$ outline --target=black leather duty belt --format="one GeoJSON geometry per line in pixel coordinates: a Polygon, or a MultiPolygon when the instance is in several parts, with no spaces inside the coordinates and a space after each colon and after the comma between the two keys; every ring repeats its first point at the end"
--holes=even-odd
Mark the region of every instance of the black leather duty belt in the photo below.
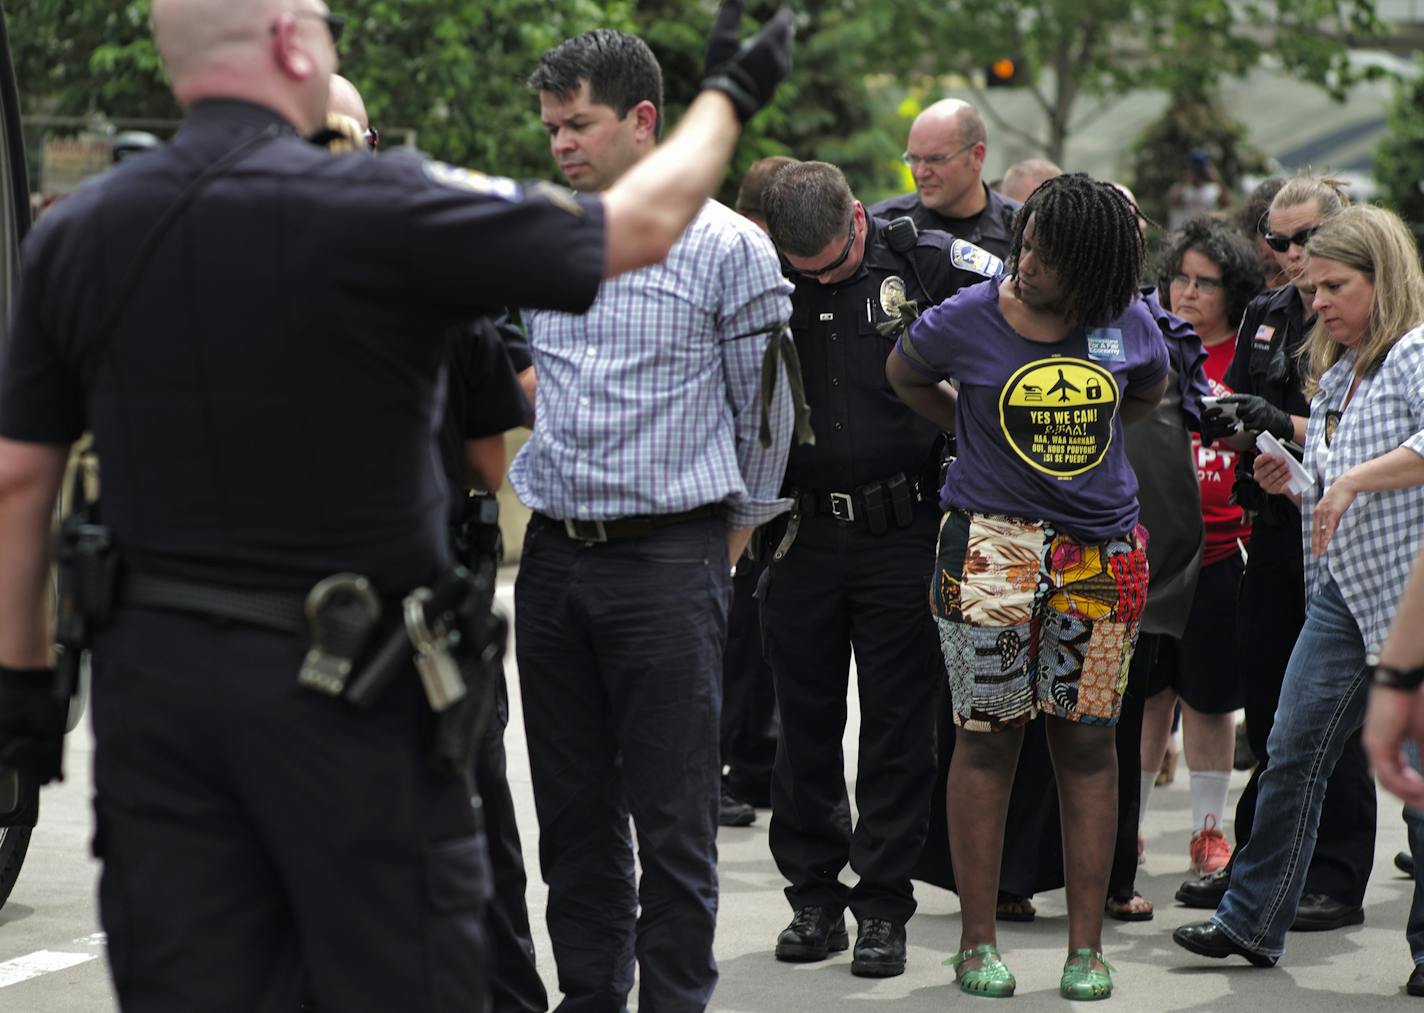
{"type": "Polygon", "coordinates": [[[540,513],[535,515],[547,523],[561,527],[570,539],[591,544],[608,542],[646,536],[656,529],[690,521],[720,516],[721,508],[719,504],[708,504],[677,513],[635,516],[599,521],[589,521],[573,519],[559,520],[540,513]]]}
{"type": "Polygon", "coordinates": [[[874,497],[884,496],[886,487],[897,479],[903,479],[908,485],[914,501],[921,501],[921,484],[918,477],[898,473],[888,479],[868,484],[847,492],[825,492],[813,490],[801,490],[798,495],[798,505],[804,515],[829,515],[840,521],[855,523],[866,521],[867,511],[867,495],[874,497]]]}
{"type": "Polygon", "coordinates": [[[121,583],[120,601],[124,604],[194,613],[241,622],[282,632],[305,636],[309,630],[304,610],[306,594],[250,590],[153,575],[130,574],[121,583]]]}

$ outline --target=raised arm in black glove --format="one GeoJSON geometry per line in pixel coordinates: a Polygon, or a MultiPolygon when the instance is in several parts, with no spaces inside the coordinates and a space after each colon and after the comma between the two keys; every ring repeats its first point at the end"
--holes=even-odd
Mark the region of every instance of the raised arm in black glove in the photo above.
{"type": "Polygon", "coordinates": [[[54,669],[13,669],[0,666],[0,770],[17,770],[34,778],[41,784],[62,778],[61,767],[62,745],[68,711],[68,699],[56,699],[54,669]]]}
{"type": "Polygon", "coordinates": [[[702,88],[723,91],[731,99],[740,122],[744,124],[757,112],[770,102],[776,87],[790,72],[794,16],[790,8],[784,6],[756,33],[743,43],[738,38],[743,4],[738,0],[725,0],[720,6],[707,43],[702,88]]]}
{"type": "Polygon", "coordinates": [[[1245,430],[1255,433],[1268,432],[1281,441],[1294,439],[1294,425],[1290,415],[1259,396],[1244,394],[1232,394],[1221,398],[1221,403],[1236,404],[1236,415],[1245,430]]]}

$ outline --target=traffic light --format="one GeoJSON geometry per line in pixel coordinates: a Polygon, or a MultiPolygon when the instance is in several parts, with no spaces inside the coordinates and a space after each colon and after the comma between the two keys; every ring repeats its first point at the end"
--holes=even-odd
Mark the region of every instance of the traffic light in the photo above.
{"type": "Polygon", "coordinates": [[[1022,83],[1022,60],[1012,57],[1001,57],[988,65],[985,72],[985,88],[1006,87],[1013,87],[1022,83]]]}

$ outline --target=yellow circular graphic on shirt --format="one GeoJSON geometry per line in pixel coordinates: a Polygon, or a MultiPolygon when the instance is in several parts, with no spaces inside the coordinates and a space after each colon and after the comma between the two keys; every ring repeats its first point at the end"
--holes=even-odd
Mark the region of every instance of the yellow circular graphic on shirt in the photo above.
{"type": "Polygon", "coordinates": [[[1016,453],[1035,470],[1064,479],[1089,471],[1101,462],[1112,442],[1112,424],[1119,401],[1119,388],[1111,372],[1094,363],[1072,357],[1053,357],[1029,363],[1018,370],[1003,387],[999,402],[1001,429],[1016,453]]]}

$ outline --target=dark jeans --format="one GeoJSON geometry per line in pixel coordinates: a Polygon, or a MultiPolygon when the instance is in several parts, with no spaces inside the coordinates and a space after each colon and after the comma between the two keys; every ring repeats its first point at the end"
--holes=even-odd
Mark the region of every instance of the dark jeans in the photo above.
{"type": "Polygon", "coordinates": [[[734,793],[745,793],[755,798],[769,793],[778,735],[778,720],[772,672],[764,656],[758,603],[753,596],[764,566],[745,558],[739,563],[733,583],[733,596],[723,668],[723,695],[720,727],[721,759],[728,772],[728,781],[734,793]]]}
{"type": "Polygon", "coordinates": [[[848,905],[859,921],[873,917],[904,924],[916,910],[910,878],[926,836],[935,767],[935,701],[944,677],[924,574],[933,552],[939,513],[932,506],[920,505],[910,527],[875,536],[862,527],[823,516],[803,519],[797,540],[784,559],[773,567],[763,606],[763,618],[781,718],[781,738],[776,759],[769,843],[778,867],[790,884],[785,891],[793,909],[814,904],[838,913],[848,905]],[[841,743],[847,718],[849,660],[855,650],[861,720],[857,783],[858,822],[852,832],[841,743]],[[848,862],[860,878],[853,889],[839,882],[839,874],[848,862]]]}
{"type": "MultiPolygon", "coordinates": [[[[1274,724],[1287,664],[1306,616],[1299,518],[1292,524],[1269,526],[1258,523],[1251,539],[1250,560],[1242,580],[1238,649],[1244,678],[1247,731],[1252,751],[1259,761],[1237,803],[1234,826],[1237,853],[1251,839],[1260,779],[1270,765],[1268,738],[1274,724]]],[[[1354,907],[1362,904],[1374,860],[1377,813],[1375,784],[1358,730],[1347,739],[1339,759],[1327,780],[1316,845],[1306,876],[1304,893],[1321,894],[1354,907]]]]}
{"type": "Polygon", "coordinates": [[[705,1009],[718,977],[712,950],[717,904],[716,847],[720,777],[718,734],[721,666],[731,592],[725,525],[716,518],[659,528],[647,537],[587,546],[566,537],[562,526],[536,515],[528,528],[516,588],[516,645],[540,841],[541,870],[550,890],[546,916],[566,1011],[622,1011],[638,965],[641,1008],[662,1013],[705,1009]],[[636,883],[629,815],[636,831],[642,878],[636,883]]]}
{"type": "Polygon", "coordinates": [[[306,645],[289,636],[186,614],[126,609],[95,646],[93,689],[95,749],[95,852],[103,861],[99,901],[115,988],[124,1011],[294,1011],[308,998],[322,1011],[487,1010],[482,911],[491,885],[479,819],[463,781],[432,773],[427,760],[434,722],[413,670],[367,713],[295,685],[306,645]]]}
{"type": "Polygon", "coordinates": [[[508,783],[504,734],[509,719],[507,687],[502,671],[496,686],[495,704],[477,751],[475,782],[481,800],[494,892],[486,911],[486,929],[490,958],[490,994],[493,1013],[543,1013],[548,1007],[547,993],[535,964],[535,954],[525,897],[527,879],[513,800],[508,783]]]}

